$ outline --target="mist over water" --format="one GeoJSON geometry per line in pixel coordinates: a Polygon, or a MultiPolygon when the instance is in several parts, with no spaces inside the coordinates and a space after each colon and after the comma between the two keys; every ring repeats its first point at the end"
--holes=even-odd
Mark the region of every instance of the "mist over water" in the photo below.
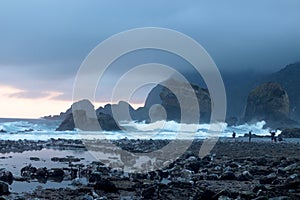
{"type": "MultiPolygon", "coordinates": [[[[107,131],[101,132],[105,135],[106,139],[120,139],[124,138],[133,139],[171,139],[169,140],[178,139],[204,139],[212,136],[210,133],[218,137],[231,137],[234,130],[238,136],[243,136],[251,130],[253,134],[262,135],[269,135],[269,129],[264,129],[265,122],[263,121],[252,124],[244,124],[236,126],[229,126],[225,123],[215,124],[223,131],[215,133],[211,130],[212,124],[182,124],[172,121],[158,121],[150,124],[142,122],[122,122],[121,125],[124,129],[123,131],[113,131],[111,132],[107,131]]],[[[99,132],[84,132],[79,130],[77,131],[55,131],[61,121],[38,119],[0,119],[0,139],[3,140],[47,140],[51,138],[58,139],[58,138],[67,139],[95,139],[99,138],[99,132]]]]}

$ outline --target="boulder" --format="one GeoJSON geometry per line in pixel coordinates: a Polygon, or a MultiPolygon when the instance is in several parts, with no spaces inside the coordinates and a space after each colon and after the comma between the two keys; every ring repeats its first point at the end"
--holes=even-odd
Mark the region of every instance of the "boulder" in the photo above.
{"type": "Polygon", "coordinates": [[[21,169],[21,176],[24,177],[30,177],[34,176],[35,172],[36,172],[37,168],[32,166],[31,164],[30,164],[26,166],[21,169]]]}
{"type": "Polygon", "coordinates": [[[272,173],[268,175],[261,178],[260,178],[259,182],[261,183],[259,184],[270,184],[275,180],[277,179],[277,175],[274,173],[272,173]]]}
{"type": "Polygon", "coordinates": [[[11,172],[4,169],[0,169],[0,181],[3,181],[9,184],[12,184],[13,180],[13,176],[11,172]]]}
{"type": "Polygon", "coordinates": [[[48,172],[46,167],[42,167],[44,168],[38,168],[35,173],[35,177],[38,179],[47,179],[48,175],[48,172]]]}
{"type": "Polygon", "coordinates": [[[77,158],[73,156],[69,156],[65,157],[53,157],[52,156],[51,161],[56,162],[63,162],[67,163],[72,162],[80,162],[80,158],[77,158]]]}
{"type": "Polygon", "coordinates": [[[223,180],[235,180],[236,178],[235,174],[233,173],[235,172],[230,171],[226,171],[221,175],[220,179],[223,180]]]}
{"type": "Polygon", "coordinates": [[[152,199],[156,192],[156,188],[155,186],[151,186],[147,188],[145,188],[142,192],[142,197],[145,199],[152,199]]]}
{"type": "Polygon", "coordinates": [[[9,186],[6,182],[0,181],[0,195],[8,195],[10,193],[9,190],[9,186]]]}
{"type": "Polygon", "coordinates": [[[115,184],[110,181],[106,179],[102,179],[100,180],[99,180],[95,183],[94,188],[96,190],[102,190],[106,192],[111,192],[113,193],[118,191],[118,190],[115,185],[115,184]]]}
{"type": "Polygon", "coordinates": [[[237,180],[242,181],[250,181],[254,179],[254,178],[251,174],[250,172],[246,171],[242,172],[238,177],[237,180]]]}
{"type": "Polygon", "coordinates": [[[49,178],[50,179],[56,182],[61,182],[64,178],[65,173],[64,173],[63,169],[57,168],[50,168],[52,169],[48,170],[49,178]]]}
{"type": "Polygon", "coordinates": [[[102,173],[100,172],[94,172],[90,174],[88,180],[88,182],[93,183],[101,180],[102,178],[102,173]]]}
{"type": "Polygon", "coordinates": [[[268,125],[274,126],[274,125],[278,126],[283,125],[290,122],[288,117],[289,113],[289,98],[287,92],[278,83],[270,82],[264,84],[260,85],[252,90],[249,95],[247,101],[246,109],[244,118],[246,122],[266,121],[268,125]]]}
{"type": "Polygon", "coordinates": [[[36,178],[38,182],[42,183],[46,183],[48,178],[48,172],[46,167],[42,167],[44,168],[38,168],[35,173],[34,176],[34,178],[36,178]]]}

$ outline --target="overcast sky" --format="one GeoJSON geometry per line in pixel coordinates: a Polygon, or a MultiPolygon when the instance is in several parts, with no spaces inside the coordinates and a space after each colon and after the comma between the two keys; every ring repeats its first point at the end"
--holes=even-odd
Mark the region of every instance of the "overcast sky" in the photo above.
{"type": "MultiPolygon", "coordinates": [[[[13,105],[11,100],[17,101],[22,100],[57,101],[57,106],[47,110],[41,108],[31,116],[37,116],[44,113],[54,114],[70,103],[74,79],[78,69],[83,60],[94,47],[102,41],[112,35],[129,29],[149,26],[170,28],[181,32],[195,39],[207,50],[221,71],[237,71],[245,69],[250,69],[260,71],[275,71],[289,64],[300,60],[300,0],[261,0],[243,1],[239,0],[179,1],[174,0],[170,1],[153,0],[149,1],[133,0],[124,1],[102,0],[25,0],[21,1],[11,0],[1,0],[0,5],[0,98],[0,117],[9,116],[16,116],[19,110],[15,110],[14,114],[10,113],[13,105]]],[[[30,116],[30,109],[27,113],[21,116],[30,116]]],[[[167,55],[164,59],[169,60],[167,55]]]]}

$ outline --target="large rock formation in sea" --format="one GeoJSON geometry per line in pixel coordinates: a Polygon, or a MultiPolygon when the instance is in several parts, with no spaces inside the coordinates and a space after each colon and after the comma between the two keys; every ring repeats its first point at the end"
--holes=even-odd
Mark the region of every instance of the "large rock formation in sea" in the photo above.
{"type": "Polygon", "coordinates": [[[289,98],[287,93],[280,84],[273,82],[269,82],[258,86],[251,91],[248,97],[247,102],[244,120],[247,122],[255,122],[263,120],[267,122],[267,126],[279,128],[277,127],[284,127],[288,125],[293,125],[297,123],[290,119],[289,118],[289,98]]]}
{"type": "Polygon", "coordinates": [[[141,121],[152,122],[160,120],[172,120],[178,122],[183,122],[181,118],[182,116],[181,109],[184,109],[185,112],[190,114],[184,119],[184,123],[196,123],[192,114],[199,109],[200,119],[196,122],[206,123],[210,121],[211,105],[211,101],[208,90],[195,85],[188,84],[174,79],[170,79],[159,84],[151,90],[146,99],[145,106],[139,108],[135,110],[128,102],[121,101],[117,104],[108,104],[103,107],[98,108],[96,111],[97,114],[102,113],[113,116],[116,121],[141,121]],[[178,95],[182,98],[188,103],[185,105],[179,103],[178,95]],[[196,104],[192,105],[189,103],[193,97],[193,93],[196,98],[196,104]],[[197,109],[195,106],[199,106],[197,109]],[[172,91],[169,89],[172,88],[172,91]],[[174,94],[175,92],[177,96],[174,94]]]}
{"type": "Polygon", "coordinates": [[[99,131],[99,123],[100,125],[102,130],[105,130],[109,131],[114,130],[120,130],[120,128],[113,118],[108,114],[102,113],[100,112],[96,115],[94,108],[90,101],[86,100],[82,100],[73,104],[71,107],[72,108],[72,112],[68,114],[56,130],[57,131],[73,130],[77,128],[84,131],[99,131]],[[76,124],[77,126],[74,125],[76,124]]]}
{"type": "Polygon", "coordinates": [[[300,88],[300,62],[288,65],[284,68],[277,72],[272,74],[267,78],[271,81],[274,81],[282,85],[285,89],[286,90],[289,97],[290,105],[290,117],[295,120],[300,121],[300,92],[299,94],[300,88]]]}
{"type": "Polygon", "coordinates": [[[158,110],[161,116],[156,116],[152,116],[153,118],[159,120],[162,116],[162,118],[166,117],[167,120],[173,120],[178,122],[182,122],[181,119],[182,115],[181,114],[181,109],[191,114],[190,117],[192,119],[186,118],[184,122],[185,123],[193,122],[194,115],[193,117],[192,115],[195,111],[196,106],[198,106],[197,110],[199,110],[200,117],[199,122],[202,123],[206,123],[210,121],[211,109],[211,99],[208,90],[200,87],[196,85],[184,83],[184,82],[173,79],[170,79],[158,85],[152,89],[147,98],[145,104],[145,108],[150,111],[152,107],[157,104],[162,106],[162,107],[158,106],[156,109],[154,106],[154,115],[156,114],[155,109],[158,110]],[[191,104],[180,104],[179,99],[174,93],[179,94],[182,99],[187,102],[193,98],[193,93],[195,94],[197,105],[191,104]],[[161,113],[162,108],[163,108],[166,113],[161,113]],[[169,88],[165,86],[171,86],[169,88]],[[172,88],[172,91],[169,89],[172,88]]]}
{"type": "Polygon", "coordinates": [[[99,107],[96,111],[97,115],[100,113],[106,114],[112,116],[118,121],[141,121],[148,120],[149,116],[148,115],[148,110],[143,107],[141,107],[135,110],[130,104],[124,101],[121,101],[116,104],[107,104],[103,107],[99,107]]]}
{"type": "Polygon", "coordinates": [[[56,115],[50,115],[42,117],[43,119],[52,120],[64,120],[68,115],[72,113],[72,107],[68,108],[65,112],[60,112],[60,114],[56,115]]]}

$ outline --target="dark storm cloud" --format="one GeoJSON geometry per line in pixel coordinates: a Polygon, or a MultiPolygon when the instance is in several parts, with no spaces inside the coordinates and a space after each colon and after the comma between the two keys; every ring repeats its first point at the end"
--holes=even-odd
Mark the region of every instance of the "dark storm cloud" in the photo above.
{"type": "MultiPolygon", "coordinates": [[[[182,32],[192,37],[205,47],[221,70],[238,70],[247,69],[275,71],[287,64],[300,60],[300,28],[299,24],[300,14],[300,0],[266,0],[244,1],[235,0],[225,1],[214,0],[208,1],[161,1],[157,0],[147,1],[134,0],[130,1],[113,1],[81,0],[77,1],[69,0],[47,0],[43,1],[33,0],[19,1],[5,0],[0,2],[0,72],[2,76],[0,84],[11,85],[29,91],[45,91],[56,91],[65,93],[58,98],[71,99],[72,85],[77,71],[82,61],[95,46],[108,37],[121,31],[137,27],[152,26],[171,28],[182,32]]],[[[174,64],[168,56],[164,58],[166,64],[174,64]]],[[[34,98],[35,94],[26,94],[26,96],[34,98]]],[[[140,62],[146,61],[139,56],[140,62]]],[[[115,72],[122,71],[115,67],[115,72]]],[[[134,63],[132,60],[127,63],[134,63]]]]}

